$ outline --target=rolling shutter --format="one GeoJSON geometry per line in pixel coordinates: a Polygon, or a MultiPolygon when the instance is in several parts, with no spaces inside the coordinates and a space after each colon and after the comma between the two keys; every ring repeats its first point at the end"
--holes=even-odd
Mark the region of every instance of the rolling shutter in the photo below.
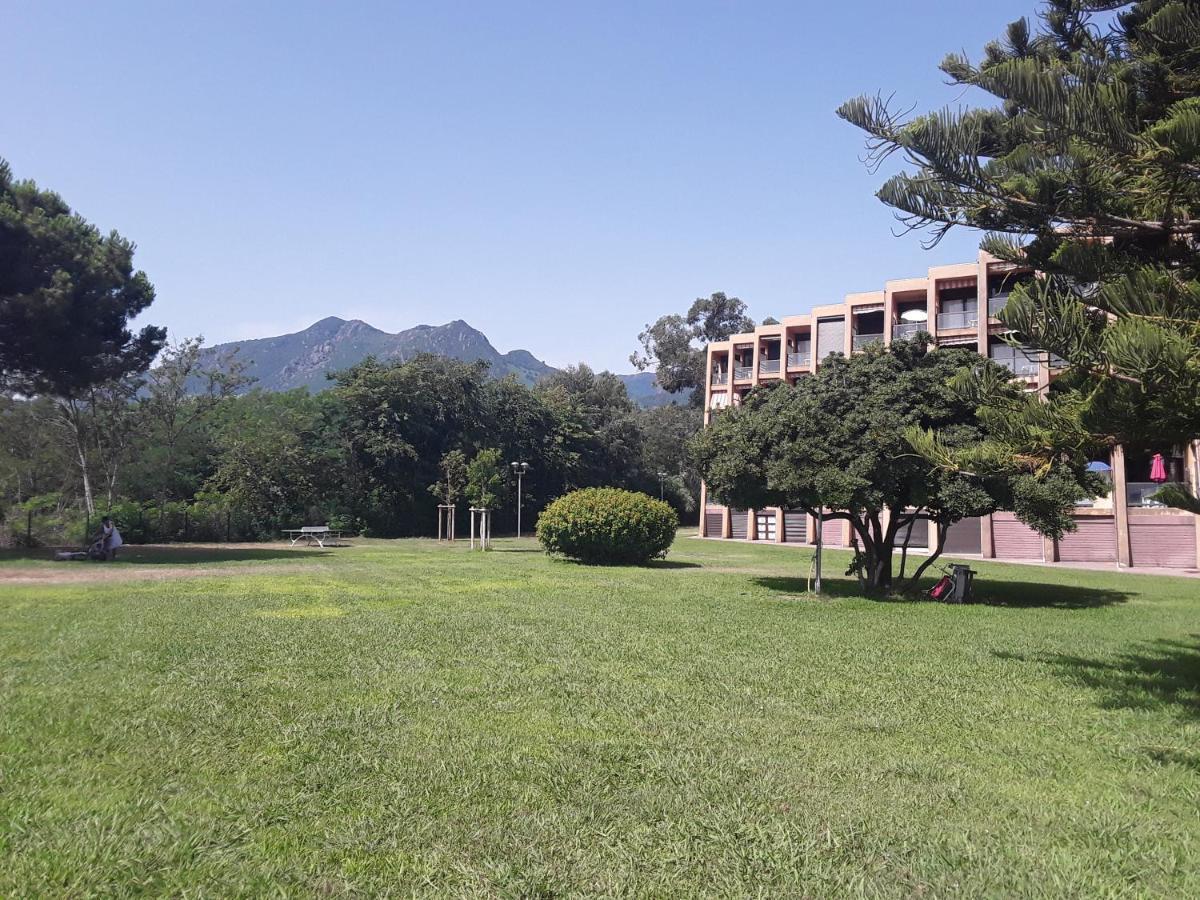
{"type": "Polygon", "coordinates": [[[710,508],[705,511],[706,537],[724,537],[723,530],[723,511],[719,509],[715,510],[710,508]]]}
{"type": "Polygon", "coordinates": [[[784,540],[788,543],[805,543],[807,539],[807,514],[801,510],[784,510],[784,540]]]}
{"type": "Polygon", "coordinates": [[[840,519],[822,521],[822,541],[824,546],[833,547],[839,547],[844,546],[844,538],[845,520],[840,519]]]}
{"type": "Polygon", "coordinates": [[[1059,544],[1058,551],[1060,561],[1085,562],[1113,562],[1117,561],[1115,519],[1110,517],[1077,516],[1075,520],[1078,527],[1078,531],[1065,533],[1059,544]]]}
{"type": "Polygon", "coordinates": [[[981,520],[977,517],[961,520],[948,527],[946,535],[944,553],[957,555],[970,554],[978,554],[982,553],[981,538],[981,520]]]}
{"type": "Polygon", "coordinates": [[[747,520],[748,512],[744,509],[730,509],[731,535],[732,539],[746,539],[747,535],[747,520]]]}
{"type": "Polygon", "coordinates": [[[1131,516],[1129,522],[1131,553],[1131,561],[1134,566],[1155,566],[1177,568],[1193,568],[1197,566],[1196,551],[1195,517],[1190,515],[1131,516]]]}
{"type": "MultiPolygon", "coordinates": [[[[916,519],[907,527],[909,549],[928,549],[931,530],[929,521],[925,519],[916,519]]],[[[906,535],[902,532],[897,535],[896,543],[898,547],[903,545],[906,535]]]]}
{"type": "Polygon", "coordinates": [[[992,524],[995,553],[997,559],[1043,560],[1043,540],[1042,536],[1017,519],[1010,513],[998,513],[993,516],[992,524]]]}

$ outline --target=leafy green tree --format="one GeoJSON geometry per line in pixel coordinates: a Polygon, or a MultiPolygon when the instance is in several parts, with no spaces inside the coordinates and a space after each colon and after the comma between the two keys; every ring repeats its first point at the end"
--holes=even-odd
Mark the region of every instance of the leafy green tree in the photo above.
{"type": "MultiPolygon", "coordinates": [[[[1026,420],[1010,432],[1006,466],[1046,471],[1080,434],[1090,435],[1094,448],[1121,443],[1161,448],[1193,439],[1200,430],[1200,53],[1200,11],[1187,0],[1053,0],[1042,4],[1037,29],[1024,19],[1011,23],[1004,37],[987,45],[979,64],[953,53],[940,66],[953,85],[979,89],[999,101],[993,106],[909,116],[880,97],[861,97],[842,105],[838,114],[867,132],[869,153],[874,164],[898,155],[911,168],[888,179],[877,194],[908,228],[928,230],[932,245],[957,226],[985,230],[983,247],[997,257],[1045,274],[1016,285],[999,318],[1029,345],[1060,356],[1071,368],[1051,395],[1052,414],[1025,404],[1026,420]],[[1049,423],[1065,429],[1048,436],[1040,429],[1049,423]]],[[[988,406],[993,396],[979,384],[973,391],[988,406]]]]}
{"type": "Polygon", "coordinates": [[[33,181],[16,181],[7,163],[0,159],[0,387],[27,395],[49,395],[61,400],[60,413],[75,450],[84,500],[90,514],[94,509],[91,450],[97,441],[108,439],[95,430],[102,420],[96,404],[104,399],[95,393],[98,385],[120,386],[125,379],[146,370],[163,344],[166,331],[149,325],[134,333],[128,324],[154,300],[154,289],[145,274],[132,268],[134,245],[114,231],[105,237],[54,193],[40,190],[33,181]]]}
{"type": "Polygon", "coordinates": [[[611,372],[596,373],[588,366],[581,364],[555,372],[541,380],[535,390],[558,420],[558,437],[565,452],[565,488],[569,490],[589,486],[633,487],[644,482],[642,468],[642,436],[636,416],[637,408],[629,398],[624,383],[611,372]]]}
{"type": "Polygon", "coordinates": [[[441,476],[438,481],[429,486],[429,490],[442,504],[454,505],[462,493],[467,481],[467,462],[465,454],[459,448],[449,451],[443,455],[440,464],[441,476]]]}
{"type": "Polygon", "coordinates": [[[642,435],[643,452],[642,469],[649,482],[643,489],[655,496],[658,485],[658,473],[665,473],[664,498],[682,514],[696,514],[699,501],[700,479],[688,450],[691,441],[702,428],[702,410],[689,405],[668,404],[639,410],[637,414],[638,427],[642,435]]]}
{"type": "Polygon", "coordinates": [[[495,509],[500,503],[505,485],[505,468],[500,450],[495,448],[484,448],[476,454],[467,467],[467,496],[474,507],[482,509],[495,509]]]}
{"type": "Polygon", "coordinates": [[[702,406],[706,383],[705,346],[709,343],[726,339],[733,334],[752,330],[755,322],[746,315],[746,304],[738,298],[718,292],[707,298],[697,298],[684,316],[674,314],[661,317],[652,324],[648,324],[638,337],[643,351],[631,355],[630,361],[640,372],[655,367],[657,384],[668,393],[691,391],[690,400],[694,406],[702,406]]]}
{"type": "Polygon", "coordinates": [[[694,442],[698,468],[716,499],[738,506],[799,508],[825,520],[849,520],[860,553],[855,566],[864,590],[888,591],[893,585],[893,555],[898,538],[918,515],[936,523],[937,541],[933,552],[912,577],[913,585],[942,551],[947,527],[960,520],[1008,508],[1041,533],[1057,536],[1074,525],[1071,516],[1075,501],[1094,494],[1097,486],[1086,473],[1086,455],[1057,464],[1052,479],[1040,481],[1029,474],[985,479],[935,465],[912,452],[907,438],[912,429],[935,429],[948,446],[975,445],[987,436],[972,401],[951,387],[951,378],[981,361],[969,351],[943,349],[932,352],[920,338],[846,358],[836,355],[826,360],[814,375],[795,384],[754,389],[742,405],[723,412],[694,442]]]}
{"type": "Polygon", "coordinates": [[[205,425],[219,405],[234,396],[252,380],[244,375],[245,366],[232,353],[221,359],[206,362],[200,350],[204,339],[197,337],[168,346],[163,352],[156,366],[148,372],[138,400],[139,423],[150,433],[149,449],[154,454],[158,498],[161,502],[180,496],[190,496],[196,489],[188,471],[180,471],[181,455],[189,457],[187,445],[203,433],[205,425]]]}
{"type": "Polygon", "coordinates": [[[73,211],[57,194],[39,189],[33,181],[15,181],[9,165],[0,158],[0,377],[8,388],[25,393],[73,397],[90,386],[146,370],[165,340],[165,330],[147,325],[135,334],[129,327],[129,321],[147,308],[154,299],[154,289],[145,274],[132,268],[134,245],[115,232],[105,236],[73,211]]]}
{"type": "Polygon", "coordinates": [[[439,462],[449,449],[474,446],[486,431],[484,392],[487,370],[486,363],[469,364],[441,357],[421,355],[407,362],[389,365],[370,359],[336,375],[335,400],[339,404],[344,438],[366,507],[364,513],[374,531],[385,534],[412,533],[428,516],[426,487],[437,479],[439,462]]]}

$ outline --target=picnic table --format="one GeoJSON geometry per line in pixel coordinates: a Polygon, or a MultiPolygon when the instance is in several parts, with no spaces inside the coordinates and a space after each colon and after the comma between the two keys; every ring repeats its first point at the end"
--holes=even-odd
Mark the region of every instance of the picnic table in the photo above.
{"type": "Polygon", "coordinates": [[[332,530],[327,526],[305,526],[298,529],[283,529],[282,532],[286,538],[290,540],[290,545],[295,546],[298,542],[303,541],[309,546],[315,544],[324,549],[327,542],[333,543],[339,541],[341,537],[341,532],[332,530]]]}

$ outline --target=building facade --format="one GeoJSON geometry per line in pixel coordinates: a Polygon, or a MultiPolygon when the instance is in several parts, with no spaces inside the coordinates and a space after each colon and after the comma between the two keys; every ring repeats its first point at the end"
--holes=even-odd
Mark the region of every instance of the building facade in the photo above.
{"type": "MultiPolygon", "coordinates": [[[[830,353],[851,355],[873,344],[886,345],[922,330],[932,334],[938,346],[968,347],[1004,366],[1031,391],[1044,392],[1058,372],[1057,360],[1012,346],[996,316],[1016,284],[1034,275],[981,252],[975,262],[929,268],[926,276],[886,282],[882,291],[847,295],[843,303],[816,307],[810,312],[708,345],[705,425],[726,407],[738,405],[745,393],[757,385],[780,380],[792,383],[813,373],[830,353]]],[[[1078,529],[1057,542],[1043,537],[1006,512],[958,523],[948,531],[945,553],[999,559],[1085,562],[1194,569],[1200,557],[1200,516],[1160,506],[1148,499],[1160,486],[1150,480],[1150,458],[1117,447],[1104,462],[1111,467],[1112,492],[1075,512],[1078,529]]],[[[741,510],[711,504],[702,485],[700,531],[702,537],[800,544],[815,544],[817,523],[802,511],[785,509],[741,510]]],[[[1195,494],[1200,483],[1200,440],[1183,448],[1163,448],[1169,480],[1187,483],[1195,494]]],[[[850,523],[837,520],[822,523],[825,546],[849,546],[850,523]]],[[[914,523],[909,546],[928,547],[932,536],[926,522],[914,523]]]]}

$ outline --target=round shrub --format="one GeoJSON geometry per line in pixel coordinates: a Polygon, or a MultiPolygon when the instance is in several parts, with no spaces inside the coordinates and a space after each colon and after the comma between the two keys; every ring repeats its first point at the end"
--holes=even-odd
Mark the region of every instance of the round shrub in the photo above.
{"type": "Polygon", "coordinates": [[[587,488],[562,496],[550,504],[539,517],[536,532],[537,538],[548,553],[559,554],[588,564],[621,563],[642,563],[665,555],[674,538],[678,523],[676,512],[666,503],[641,493],[612,488],[587,488]]]}

